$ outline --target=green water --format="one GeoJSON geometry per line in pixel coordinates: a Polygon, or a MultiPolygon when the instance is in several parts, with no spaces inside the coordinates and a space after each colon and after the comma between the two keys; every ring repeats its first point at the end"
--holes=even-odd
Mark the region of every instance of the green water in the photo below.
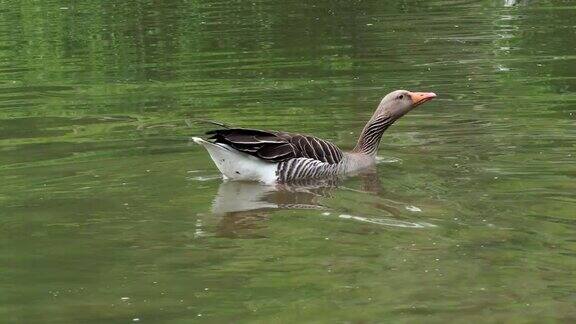
{"type": "Polygon", "coordinates": [[[229,1],[5,1],[0,4],[0,312],[1,323],[248,323],[371,323],[396,322],[575,323],[576,311],[576,3],[572,1],[494,1],[229,1]],[[185,121],[196,118],[219,120],[239,126],[310,133],[349,149],[382,96],[396,88],[436,92],[440,96],[403,118],[384,135],[376,170],[330,187],[267,187],[252,183],[223,183],[205,151],[188,140],[208,128],[185,121]]]}

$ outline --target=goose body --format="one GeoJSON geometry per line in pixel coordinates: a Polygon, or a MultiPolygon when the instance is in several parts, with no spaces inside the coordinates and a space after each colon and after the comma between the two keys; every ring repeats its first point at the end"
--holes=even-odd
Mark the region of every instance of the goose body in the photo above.
{"type": "Polygon", "coordinates": [[[333,143],[313,136],[275,131],[266,131],[253,129],[233,128],[219,129],[206,132],[211,136],[207,139],[193,137],[194,141],[204,147],[225,179],[251,181],[259,181],[268,184],[338,176],[348,174],[370,166],[374,163],[377,150],[382,134],[395,121],[416,106],[435,97],[435,93],[419,93],[402,90],[397,90],[384,97],[375,113],[365,126],[358,140],[356,147],[351,152],[344,152],[333,143]]]}

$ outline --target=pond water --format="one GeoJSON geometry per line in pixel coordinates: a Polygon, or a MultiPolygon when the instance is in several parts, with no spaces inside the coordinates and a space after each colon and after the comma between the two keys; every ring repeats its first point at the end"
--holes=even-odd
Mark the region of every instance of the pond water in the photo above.
{"type": "Polygon", "coordinates": [[[241,322],[276,323],[479,322],[576,322],[576,4],[572,1],[491,1],[441,0],[305,2],[273,1],[143,1],[68,1],[8,2],[0,5],[0,315],[5,323],[140,323],[241,322]],[[255,183],[224,183],[205,151],[189,140],[210,128],[190,121],[198,118],[223,121],[237,126],[308,133],[325,138],[348,150],[383,95],[396,88],[436,92],[440,97],[410,113],[385,133],[375,169],[333,185],[265,186],[255,183]]]}

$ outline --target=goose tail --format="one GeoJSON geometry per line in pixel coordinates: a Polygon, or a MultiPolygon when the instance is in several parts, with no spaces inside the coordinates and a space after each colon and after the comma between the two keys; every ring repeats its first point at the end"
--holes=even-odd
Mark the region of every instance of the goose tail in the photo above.
{"type": "Polygon", "coordinates": [[[270,163],[236,150],[225,144],[211,142],[198,137],[191,137],[194,142],[204,147],[208,152],[211,158],[225,179],[244,180],[260,181],[266,183],[274,183],[276,180],[276,163],[270,163]]]}
{"type": "Polygon", "coordinates": [[[211,143],[199,137],[192,137],[191,139],[196,143],[200,145],[210,144],[211,143]]]}
{"type": "Polygon", "coordinates": [[[199,137],[192,137],[191,139],[196,143],[204,147],[210,151],[211,147],[213,149],[228,150],[227,148],[221,145],[218,145],[209,141],[206,140],[199,137]]]}

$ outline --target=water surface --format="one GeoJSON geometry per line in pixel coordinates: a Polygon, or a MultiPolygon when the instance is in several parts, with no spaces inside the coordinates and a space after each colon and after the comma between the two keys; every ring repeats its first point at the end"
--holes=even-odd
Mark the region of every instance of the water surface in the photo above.
{"type": "Polygon", "coordinates": [[[304,3],[267,1],[180,1],[74,1],[8,2],[0,5],[0,256],[0,317],[11,323],[59,323],[322,322],[576,322],[576,78],[576,4],[572,1],[353,1],[304,3]],[[186,122],[198,118],[218,120],[239,126],[310,133],[349,149],[382,96],[395,88],[437,92],[440,97],[405,116],[384,135],[376,169],[336,184],[269,187],[254,183],[224,183],[206,153],[188,139],[206,132],[207,126],[186,122]]]}

